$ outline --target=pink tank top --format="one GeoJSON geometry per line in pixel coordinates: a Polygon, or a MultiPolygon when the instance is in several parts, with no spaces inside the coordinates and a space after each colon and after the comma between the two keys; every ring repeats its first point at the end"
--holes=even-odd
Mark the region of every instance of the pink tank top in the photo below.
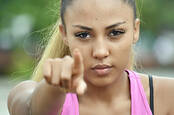
{"type": "MultiPolygon", "coordinates": [[[[134,71],[126,70],[127,73],[128,71],[130,83],[131,105],[131,115],[152,115],[152,113],[149,106],[144,90],[142,84],[138,75],[134,71]]],[[[78,102],[77,95],[72,93],[67,93],[64,105],[63,106],[62,112],[61,115],[79,115],[79,106],[78,102]]]]}

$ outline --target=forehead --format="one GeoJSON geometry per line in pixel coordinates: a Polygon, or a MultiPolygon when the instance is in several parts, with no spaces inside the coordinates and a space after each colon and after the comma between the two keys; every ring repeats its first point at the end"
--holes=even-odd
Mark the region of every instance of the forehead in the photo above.
{"type": "Polygon", "coordinates": [[[121,0],[74,0],[72,4],[69,6],[68,7],[65,14],[65,22],[68,23],[86,24],[91,25],[95,25],[98,23],[106,25],[109,23],[114,24],[112,23],[123,21],[130,22],[128,21],[133,21],[133,10],[130,5],[129,5],[121,0]]]}

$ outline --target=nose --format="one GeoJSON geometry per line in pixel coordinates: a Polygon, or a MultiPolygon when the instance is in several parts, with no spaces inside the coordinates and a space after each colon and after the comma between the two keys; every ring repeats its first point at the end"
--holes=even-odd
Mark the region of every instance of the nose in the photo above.
{"type": "Polygon", "coordinates": [[[92,56],[96,59],[101,60],[108,57],[109,55],[109,48],[108,50],[107,45],[105,41],[100,40],[100,41],[95,42],[93,46],[92,56]]]}

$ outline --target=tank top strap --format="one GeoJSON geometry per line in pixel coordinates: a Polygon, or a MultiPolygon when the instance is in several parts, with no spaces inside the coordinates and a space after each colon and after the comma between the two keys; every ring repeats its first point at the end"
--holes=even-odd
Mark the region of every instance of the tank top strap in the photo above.
{"type": "Polygon", "coordinates": [[[149,81],[150,95],[150,107],[153,115],[154,115],[154,93],[153,88],[154,90],[153,85],[153,79],[152,75],[149,75],[149,81]]]}
{"type": "Polygon", "coordinates": [[[128,74],[130,82],[130,86],[131,102],[131,115],[152,115],[152,113],[149,106],[145,92],[142,84],[140,80],[140,78],[136,72],[128,70],[125,71],[128,73],[128,74]]]}
{"type": "Polygon", "coordinates": [[[66,96],[65,101],[63,107],[63,111],[62,109],[61,115],[79,115],[79,107],[77,95],[73,93],[67,93],[66,96]]]}

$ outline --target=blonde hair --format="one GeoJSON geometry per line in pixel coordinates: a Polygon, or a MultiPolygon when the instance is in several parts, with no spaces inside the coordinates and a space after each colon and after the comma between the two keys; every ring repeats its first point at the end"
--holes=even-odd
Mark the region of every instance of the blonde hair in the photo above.
{"type": "Polygon", "coordinates": [[[40,81],[43,79],[42,67],[45,60],[49,58],[61,58],[65,56],[66,55],[70,55],[69,47],[65,45],[62,39],[61,38],[60,32],[59,31],[59,27],[60,21],[58,20],[54,26],[51,32],[52,35],[51,36],[46,47],[38,64],[34,70],[32,77],[32,80],[39,82],[40,81]]]}

